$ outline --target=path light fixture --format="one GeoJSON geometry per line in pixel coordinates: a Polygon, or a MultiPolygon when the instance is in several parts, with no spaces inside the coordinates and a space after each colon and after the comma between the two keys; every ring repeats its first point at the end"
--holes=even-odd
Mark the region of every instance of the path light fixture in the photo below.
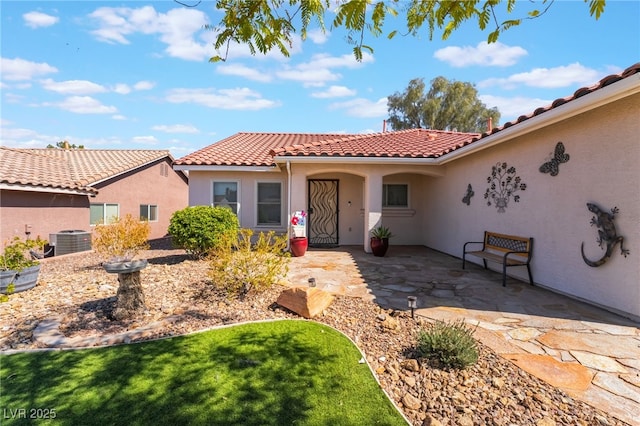
{"type": "Polygon", "coordinates": [[[408,306],[411,310],[411,317],[413,320],[414,316],[414,311],[417,307],[417,297],[415,296],[408,296],[407,299],[408,306]]]}
{"type": "Polygon", "coordinates": [[[316,287],[316,282],[315,278],[312,277],[308,279],[309,287],[316,287]]]}

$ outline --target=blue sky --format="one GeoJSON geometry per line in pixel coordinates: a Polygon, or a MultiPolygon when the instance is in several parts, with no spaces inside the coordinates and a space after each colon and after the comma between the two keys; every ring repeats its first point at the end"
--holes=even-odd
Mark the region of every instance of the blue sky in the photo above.
{"type": "MultiPolygon", "coordinates": [[[[213,1],[205,0],[196,8],[186,8],[173,1],[4,1],[0,1],[1,61],[0,145],[37,148],[63,140],[97,149],[169,149],[176,159],[238,132],[313,132],[358,133],[379,132],[387,115],[386,96],[403,91],[412,78],[423,78],[427,84],[436,76],[473,83],[486,107],[497,107],[502,115],[500,125],[574,92],[577,88],[594,84],[604,76],[619,72],[640,60],[640,0],[608,1],[604,14],[596,22],[583,1],[556,1],[544,16],[503,33],[497,43],[486,45],[487,34],[479,31],[476,24],[465,24],[445,42],[436,34],[431,42],[424,31],[420,38],[398,36],[391,40],[366,35],[365,42],[375,50],[357,63],[343,31],[326,32],[312,31],[306,41],[295,40],[289,59],[277,53],[251,56],[246,47],[232,46],[227,62],[214,64],[207,61],[214,54],[212,32],[203,29],[204,24],[217,24],[220,18],[213,1]]],[[[388,20],[388,28],[402,28],[402,20],[388,20]]],[[[518,8],[532,3],[523,1],[516,6],[516,15],[526,13],[518,8]]]]}

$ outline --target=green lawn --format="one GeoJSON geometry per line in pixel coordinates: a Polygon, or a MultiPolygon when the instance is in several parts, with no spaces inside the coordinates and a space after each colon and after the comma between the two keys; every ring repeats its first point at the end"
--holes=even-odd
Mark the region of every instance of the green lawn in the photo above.
{"type": "Polygon", "coordinates": [[[321,324],[304,321],[278,321],[242,325],[158,341],[96,349],[24,353],[0,356],[0,424],[33,424],[32,419],[19,417],[42,416],[54,410],[56,418],[47,422],[40,420],[37,424],[76,425],[357,425],[407,425],[384,395],[366,365],[357,363],[361,357],[356,347],[340,333],[321,324]]]}

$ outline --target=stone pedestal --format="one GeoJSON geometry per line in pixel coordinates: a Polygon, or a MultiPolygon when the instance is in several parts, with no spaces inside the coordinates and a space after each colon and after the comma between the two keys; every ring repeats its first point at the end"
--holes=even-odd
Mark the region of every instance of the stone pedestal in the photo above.
{"type": "Polygon", "coordinates": [[[295,287],[283,291],[275,302],[279,305],[292,311],[305,318],[312,318],[319,314],[331,304],[334,298],[333,294],[317,288],[301,287],[295,287]]]}

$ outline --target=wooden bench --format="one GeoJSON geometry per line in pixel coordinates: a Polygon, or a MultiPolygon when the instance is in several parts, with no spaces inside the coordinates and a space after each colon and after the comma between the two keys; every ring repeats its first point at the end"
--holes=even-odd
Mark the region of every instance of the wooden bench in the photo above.
{"type": "Polygon", "coordinates": [[[466,255],[472,255],[482,258],[486,270],[488,261],[499,263],[503,265],[503,286],[506,286],[506,268],[514,266],[526,266],[527,268],[530,284],[533,285],[533,281],[530,266],[530,262],[532,255],[533,238],[501,234],[485,231],[484,236],[484,241],[479,242],[475,241],[466,242],[463,247],[463,269],[465,269],[466,255]],[[482,244],[482,250],[467,250],[467,246],[474,244],[482,244]]]}

